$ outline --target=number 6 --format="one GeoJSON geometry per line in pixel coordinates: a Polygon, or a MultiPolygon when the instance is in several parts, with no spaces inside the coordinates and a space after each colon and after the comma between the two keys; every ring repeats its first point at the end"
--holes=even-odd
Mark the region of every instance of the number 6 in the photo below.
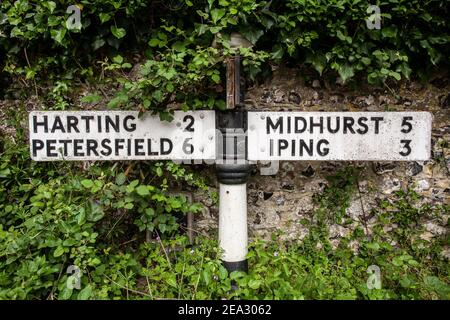
{"type": "Polygon", "coordinates": [[[182,148],[184,153],[188,155],[192,154],[194,151],[194,146],[190,143],[188,141],[193,139],[191,138],[186,138],[183,144],[182,148]]]}

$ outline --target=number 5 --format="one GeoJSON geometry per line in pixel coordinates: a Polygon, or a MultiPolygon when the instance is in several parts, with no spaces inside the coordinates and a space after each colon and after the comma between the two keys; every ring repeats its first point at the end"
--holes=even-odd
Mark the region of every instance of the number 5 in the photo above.
{"type": "Polygon", "coordinates": [[[412,129],[412,125],[409,121],[413,120],[413,117],[409,116],[407,117],[403,117],[403,120],[401,126],[404,127],[406,126],[407,127],[406,129],[404,128],[400,131],[403,133],[409,133],[412,129]]]}

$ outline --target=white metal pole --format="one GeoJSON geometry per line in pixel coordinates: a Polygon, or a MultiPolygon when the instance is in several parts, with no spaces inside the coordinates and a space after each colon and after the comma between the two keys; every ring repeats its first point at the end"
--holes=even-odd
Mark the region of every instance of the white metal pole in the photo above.
{"type": "Polygon", "coordinates": [[[247,192],[246,183],[240,184],[224,184],[220,183],[219,226],[219,240],[220,246],[223,251],[222,259],[229,270],[246,270],[246,259],[248,243],[247,222],[247,192]]]}

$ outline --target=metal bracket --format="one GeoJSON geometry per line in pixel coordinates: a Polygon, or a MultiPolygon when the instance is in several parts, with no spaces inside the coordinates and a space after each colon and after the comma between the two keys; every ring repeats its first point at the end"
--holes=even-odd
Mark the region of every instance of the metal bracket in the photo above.
{"type": "Polygon", "coordinates": [[[238,109],[237,110],[221,112],[217,114],[217,122],[216,127],[218,128],[217,147],[217,157],[216,172],[220,183],[229,184],[239,184],[246,183],[250,169],[247,159],[247,137],[246,133],[247,129],[247,122],[246,111],[238,109]]]}

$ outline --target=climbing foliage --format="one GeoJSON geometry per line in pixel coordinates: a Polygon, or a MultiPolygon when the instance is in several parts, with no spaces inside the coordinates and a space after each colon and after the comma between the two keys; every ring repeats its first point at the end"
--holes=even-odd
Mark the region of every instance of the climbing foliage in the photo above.
{"type": "Polygon", "coordinates": [[[45,1],[17,0],[0,3],[0,49],[2,53],[2,70],[18,84],[34,87],[33,94],[46,94],[48,105],[63,108],[70,106],[68,94],[77,78],[92,82],[116,82],[123,88],[116,95],[107,97],[107,106],[163,110],[170,103],[180,103],[186,108],[223,108],[223,90],[221,86],[224,60],[236,51],[230,42],[230,35],[235,32],[241,33],[252,47],[241,49],[246,73],[249,79],[267,75],[272,64],[287,63],[291,65],[309,67],[319,75],[341,78],[344,83],[362,79],[373,84],[386,84],[417,76],[425,78],[433,71],[449,64],[449,45],[448,6],[446,1],[394,0],[380,0],[373,2],[380,10],[379,16],[362,0],[336,0],[326,1],[304,0],[268,1],[244,0],[173,0],[165,1],[81,0],[73,5],[68,1],[45,1]],[[379,29],[367,23],[379,19],[379,29]],[[79,22],[74,22],[76,11],[79,15],[79,22]]]}
{"type": "MultiPolygon", "coordinates": [[[[413,192],[399,193],[395,202],[381,201],[374,213],[382,218],[370,237],[359,227],[334,249],[326,227],[331,223],[346,224],[349,220],[346,210],[356,189],[356,173],[350,169],[329,178],[328,187],[316,196],[314,217],[302,221],[311,232],[301,241],[282,243],[276,234],[271,241],[254,241],[249,252],[250,274],[228,273],[221,264],[215,235],[198,235],[192,244],[185,234],[187,213],[198,214],[203,206],[172,190],[199,191],[215,203],[217,196],[210,188],[206,168],[201,166],[195,170],[171,162],[37,163],[30,160],[26,132],[26,105],[12,107],[5,103],[0,110],[0,293],[0,299],[219,299],[224,298],[267,299],[430,299],[449,299],[449,264],[441,254],[449,242],[446,235],[427,241],[420,238],[422,216],[448,216],[449,206],[423,206],[413,192]],[[382,276],[380,289],[367,289],[368,267],[378,265],[382,276]],[[398,226],[390,235],[383,231],[384,225],[394,223],[398,226]],[[357,253],[350,249],[352,240],[360,244],[357,253]],[[239,285],[238,291],[231,291],[231,280],[239,285]]],[[[227,58],[238,53],[243,57],[243,69],[248,84],[269,78],[273,67],[284,64],[303,70],[305,75],[320,76],[346,84],[368,83],[387,86],[412,77],[426,79],[433,71],[448,67],[450,54],[449,7],[447,1],[397,0],[373,0],[380,9],[380,29],[368,28],[367,21],[373,13],[368,11],[368,2],[360,0],[126,0],[1,0],[0,8],[0,99],[24,101],[33,97],[33,108],[60,110],[75,109],[130,109],[158,113],[163,120],[170,120],[172,104],[184,109],[223,109],[225,105],[224,63],[227,58]],[[246,46],[236,50],[231,36],[237,32],[245,38],[246,46]]]]}

